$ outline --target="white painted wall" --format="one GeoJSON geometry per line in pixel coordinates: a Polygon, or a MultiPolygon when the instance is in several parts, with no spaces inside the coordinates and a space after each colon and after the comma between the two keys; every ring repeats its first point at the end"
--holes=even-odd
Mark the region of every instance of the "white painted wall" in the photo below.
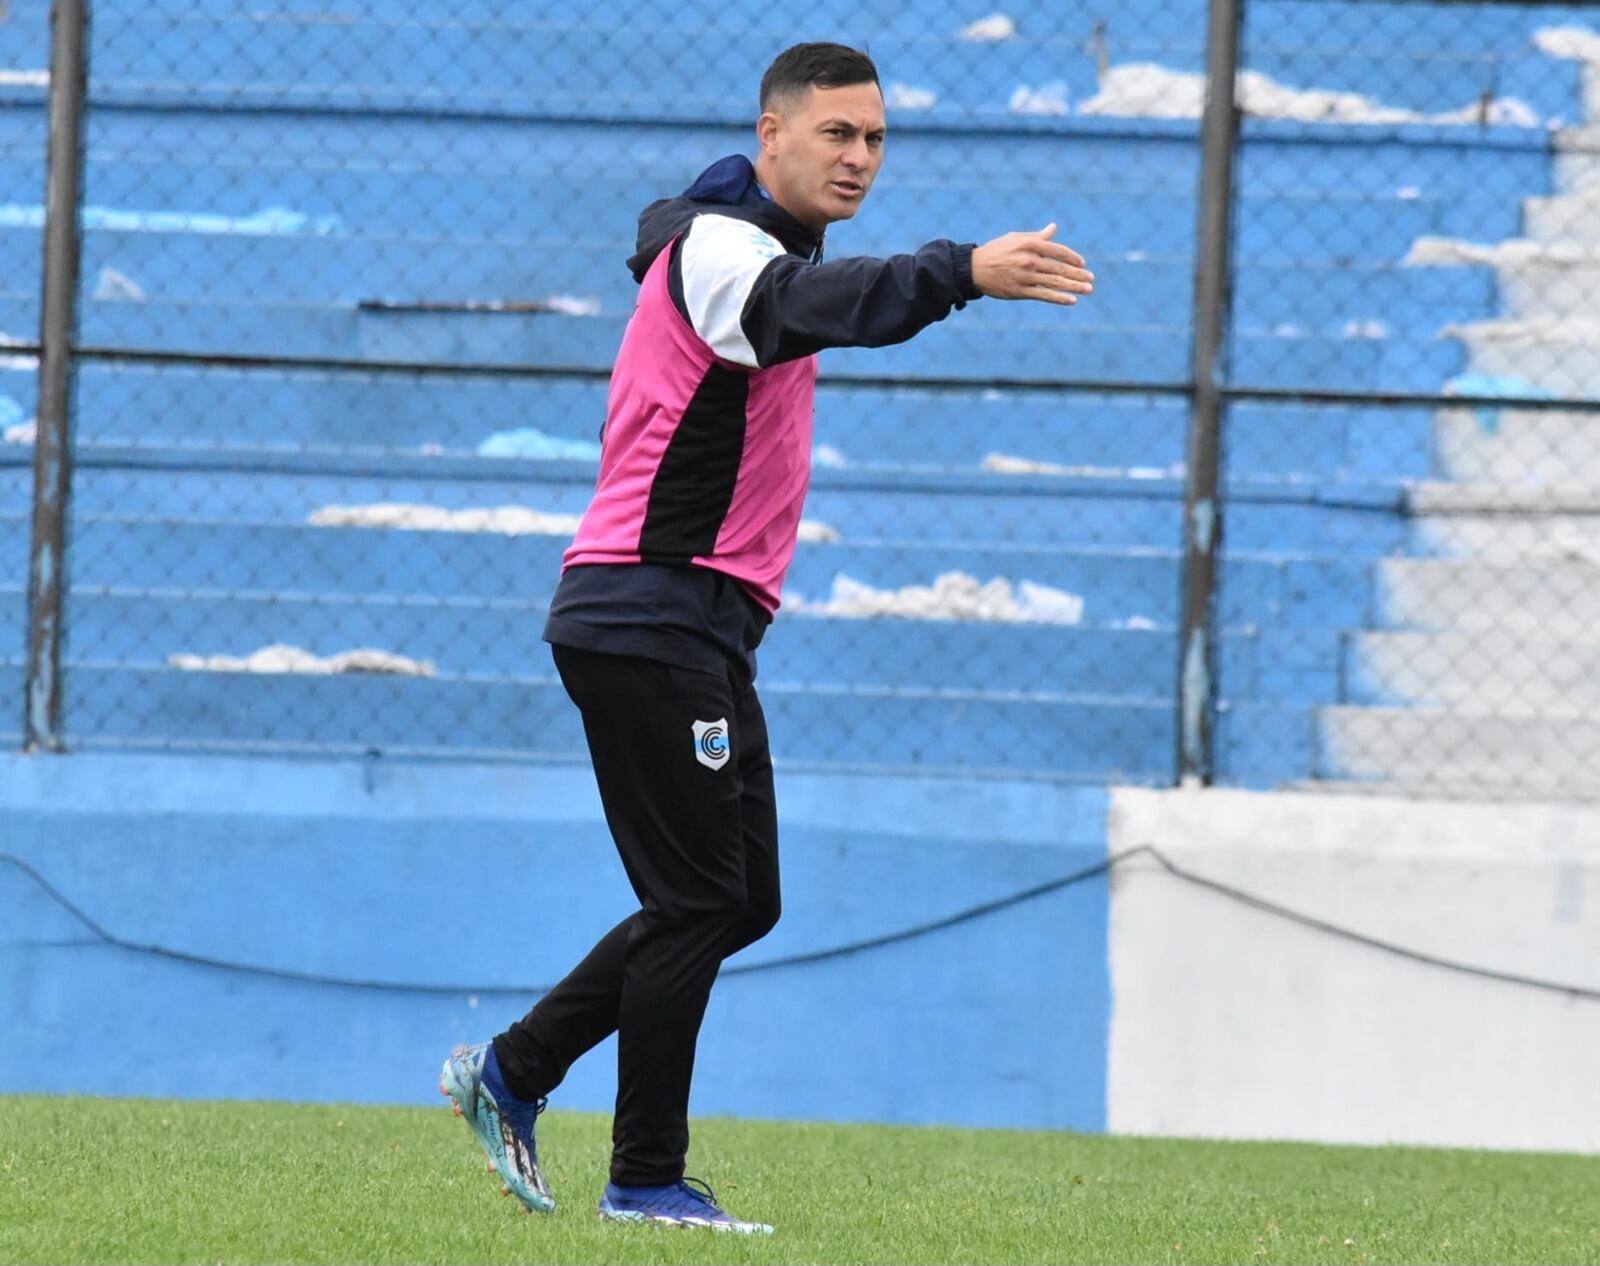
{"type": "MultiPolygon", "coordinates": [[[[1177,879],[1143,857],[1114,873],[1110,917],[1112,991],[1107,1126],[1113,1133],[1560,1150],[1600,1153],[1600,1002],[1485,980],[1406,960],[1279,919],[1177,879]]],[[[1341,925],[1441,956],[1600,990],[1600,805],[1427,802],[1356,795],[1119,789],[1111,797],[1110,851],[1152,843],[1181,867],[1341,925]]]]}

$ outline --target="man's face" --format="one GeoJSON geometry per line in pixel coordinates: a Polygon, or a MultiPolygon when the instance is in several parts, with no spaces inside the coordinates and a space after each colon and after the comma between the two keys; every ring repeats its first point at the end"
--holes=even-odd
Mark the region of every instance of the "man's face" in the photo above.
{"type": "Polygon", "coordinates": [[[766,172],[774,199],[801,222],[815,229],[853,217],[870,189],[883,160],[886,129],[883,100],[877,84],[868,82],[832,88],[811,86],[804,96],[774,102],[775,109],[763,114],[758,124],[758,138],[767,161],[766,172]]]}

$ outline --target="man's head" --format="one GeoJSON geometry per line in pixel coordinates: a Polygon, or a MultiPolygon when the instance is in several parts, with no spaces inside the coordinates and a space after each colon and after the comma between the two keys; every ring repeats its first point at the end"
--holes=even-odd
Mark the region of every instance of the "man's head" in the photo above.
{"type": "Polygon", "coordinates": [[[870,189],[882,162],[886,130],[883,100],[874,63],[865,53],[833,43],[804,43],[787,49],[776,58],[761,80],[757,174],[775,201],[804,224],[819,229],[834,221],[852,218],[870,189]]]}

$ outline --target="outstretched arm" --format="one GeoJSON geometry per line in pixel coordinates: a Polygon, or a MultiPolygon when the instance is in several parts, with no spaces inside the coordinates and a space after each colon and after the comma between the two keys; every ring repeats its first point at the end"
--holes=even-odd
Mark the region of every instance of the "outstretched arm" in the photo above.
{"type": "Polygon", "coordinates": [[[829,347],[878,347],[901,343],[981,295],[971,274],[973,247],[939,239],[914,252],[885,258],[849,257],[814,265],[789,255],[771,262],[757,279],[741,312],[741,324],[761,366],[797,359],[829,347]]]}
{"type": "Polygon", "coordinates": [[[1012,233],[979,247],[938,239],[911,253],[886,258],[850,257],[817,265],[785,253],[776,241],[753,226],[721,215],[699,216],[683,240],[680,262],[684,308],[693,326],[719,356],[756,369],[796,359],[830,347],[883,346],[902,342],[981,295],[1069,303],[1092,289],[1092,277],[1075,251],[1048,240],[1056,226],[1034,233],[1012,233]]]}

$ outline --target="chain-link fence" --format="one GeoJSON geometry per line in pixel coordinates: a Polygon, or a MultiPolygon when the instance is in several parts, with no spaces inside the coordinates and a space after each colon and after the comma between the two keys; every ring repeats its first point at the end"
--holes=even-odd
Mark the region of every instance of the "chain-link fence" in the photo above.
{"type": "MultiPolygon", "coordinates": [[[[1233,402],[1225,434],[1235,475],[1240,453],[1270,446],[1282,455],[1276,473],[1315,490],[1308,507],[1328,570],[1299,591],[1303,696],[1314,708],[1292,731],[1297,771],[1446,794],[1595,794],[1600,740],[1589,697],[1600,653],[1584,613],[1598,586],[1600,485],[1600,5],[1336,4],[1246,0],[1239,101],[1246,117],[1240,148],[1231,385],[1250,394],[1233,402]]],[[[1236,484],[1230,511],[1235,548],[1288,515],[1277,490],[1236,484]]]]}
{"type": "MultiPolygon", "coordinates": [[[[593,487],[609,369],[636,292],[625,268],[639,211],[727,153],[752,152],[757,82],[774,54],[802,38],[854,43],[878,61],[891,129],[884,170],[858,218],[829,229],[829,255],[907,251],[936,236],[976,241],[1055,220],[1096,272],[1096,295],[1072,309],[981,301],[898,348],[823,353],[812,488],[784,607],[761,652],[763,693],[780,759],[852,767],[990,768],[1101,781],[1171,782],[1179,743],[1179,644],[1208,12],[1206,1],[810,5],[803,18],[758,4],[467,4],[433,17],[393,0],[341,4],[102,1],[89,22],[62,735],[69,746],[577,756],[583,740],[539,637],[562,551],[593,487]]],[[[1585,437],[1600,420],[1600,145],[1600,7],[1251,0],[1244,6],[1223,423],[1222,542],[1213,620],[1216,777],[1252,786],[1353,779],[1411,786],[1583,789],[1600,739],[1582,706],[1591,473],[1585,437]]],[[[45,0],[12,0],[0,24],[8,277],[39,277],[49,22],[45,0]]],[[[24,348],[0,370],[18,627],[29,525],[26,445],[36,392],[37,284],[0,292],[0,331],[24,348]]]]}

